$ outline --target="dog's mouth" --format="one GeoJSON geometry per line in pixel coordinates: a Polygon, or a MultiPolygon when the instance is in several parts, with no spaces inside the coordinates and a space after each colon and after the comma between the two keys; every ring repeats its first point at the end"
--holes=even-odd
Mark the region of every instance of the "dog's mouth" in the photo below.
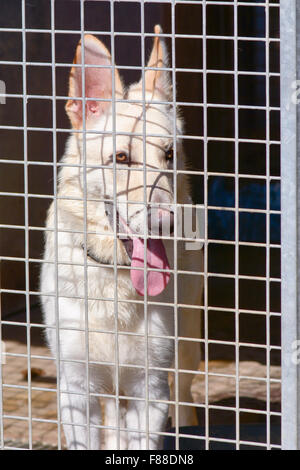
{"type": "MultiPolygon", "coordinates": [[[[133,232],[123,218],[122,218],[117,209],[116,214],[116,229],[117,237],[123,244],[127,254],[128,258],[128,264],[130,264],[132,259],[133,249],[133,238],[129,235],[133,233],[133,232]]],[[[114,207],[112,202],[107,202],[106,200],[105,205],[105,213],[108,219],[111,228],[114,233],[114,216],[113,209],[114,207]]]]}
{"type": "MultiPolygon", "coordinates": [[[[116,220],[118,239],[122,242],[130,261],[131,267],[130,273],[132,283],[138,294],[144,296],[146,291],[149,296],[156,296],[163,292],[167,285],[170,279],[170,267],[164,245],[161,239],[157,239],[147,238],[146,243],[146,248],[144,240],[137,235],[124,220],[117,210],[116,213],[116,220]],[[147,289],[144,288],[146,283],[147,289]],[[145,275],[146,268],[146,277],[145,275]]],[[[105,202],[105,209],[109,222],[112,228],[114,227],[113,204],[105,202]]]]}
{"type": "Polygon", "coordinates": [[[127,253],[129,259],[132,260],[133,246],[133,240],[130,238],[125,238],[127,239],[120,238],[124,246],[127,253]]]}

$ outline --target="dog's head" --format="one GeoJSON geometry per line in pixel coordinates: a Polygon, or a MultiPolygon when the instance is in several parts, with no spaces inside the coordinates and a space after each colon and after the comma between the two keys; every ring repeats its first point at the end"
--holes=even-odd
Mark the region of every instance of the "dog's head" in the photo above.
{"type": "MultiPolygon", "coordinates": [[[[159,36],[161,28],[156,26],[153,46],[148,63],[140,81],[125,91],[118,71],[112,64],[111,56],[104,44],[91,34],[84,37],[84,48],[79,41],[69,79],[69,99],[66,105],[66,110],[75,130],[85,130],[76,134],[81,155],[85,154],[88,167],[87,175],[87,197],[103,197],[106,201],[106,211],[109,221],[113,226],[113,202],[117,202],[116,212],[119,225],[117,229],[123,233],[123,240],[129,257],[134,256],[136,250],[141,257],[143,246],[137,247],[145,235],[169,235],[173,233],[174,215],[172,207],[174,202],[173,179],[172,169],[175,156],[173,150],[174,135],[181,126],[180,119],[176,118],[176,112],[173,108],[173,93],[169,73],[166,69],[168,65],[167,51],[164,42],[159,36]],[[99,168],[91,169],[88,165],[94,166],[99,168]],[[86,99],[80,100],[83,95],[86,99]]],[[[147,259],[149,248],[152,242],[152,262],[155,268],[159,263],[153,261],[154,257],[163,258],[162,264],[166,264],[166,257],[160,241],[148,240],[147,259]]]]}

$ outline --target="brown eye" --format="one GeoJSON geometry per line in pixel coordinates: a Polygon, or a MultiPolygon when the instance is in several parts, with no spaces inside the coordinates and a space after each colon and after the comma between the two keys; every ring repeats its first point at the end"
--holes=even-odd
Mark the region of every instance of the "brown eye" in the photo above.
{"type": "Polygon", "coordinates": [[[124,152],[118,152],[116,155],[116,162],[121,163],[127,163],[128,161],[128,155],[124,152]]]}
{"type": "Polygon", "coordinates": [[[173,149],[170,149],[166,151],[165,154],[167,161],[172,161],[173,159],[173,149]]]}

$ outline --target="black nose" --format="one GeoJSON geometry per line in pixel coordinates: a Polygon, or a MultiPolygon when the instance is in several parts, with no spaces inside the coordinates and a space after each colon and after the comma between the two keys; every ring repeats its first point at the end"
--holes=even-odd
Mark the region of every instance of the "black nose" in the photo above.
{"type": "Polygon", "coordinates": [[[174,212],[168,209],[154,208],[153,207],[148,210],[148,225],[149,233],[152,234],[162,236],[169,236],[173,234],[174,230],[174,212]]]}

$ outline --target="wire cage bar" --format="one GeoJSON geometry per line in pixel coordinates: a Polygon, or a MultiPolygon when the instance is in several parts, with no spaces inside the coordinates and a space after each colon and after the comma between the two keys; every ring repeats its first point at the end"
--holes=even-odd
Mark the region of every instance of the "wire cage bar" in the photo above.
{"type": "Polygon", "coordinates": [[[1,449],[38,448],[63,449],[79,436],[83,447],[93,448],[101,430],[101,447],[106,440],[119,449],[133,436],[137,447],[159,445],[165,449],[298,449],[298,348],[297,249],[298,107],[291,97],[297,95],[299,5],[295,0],[238,1],[141,0],[137,1],[38,0],[2,0],[5,7],[0,23],[0,152],[1,306],[1,366],[0,427],[1,449]],[[161,233],[148,232],[149,216],[160,206],[160,218],[173,202],[174,233],[163,234],[163,243],[170,247],[171,266],[148,266],[149,245],[160,246],[161,233]],[[91,221],[91,208],[103,208],[111,231],[111,261],[92,252],[93,245],[107,235],[107,228],[91,221]],[[142,262],[134,266],[130,260],[120,265],[120,247],[125,234],[134,247],[143,239],[142,262]],[[169,296],[156,297],[149,293],[150,274],[171,277],[169,296]],[[123,296],[119,279],[133,279],[132,271],[142,274],[144,294],[123,296]],[[104,77],[106,72],[112,75],[108,94],[99,96],[88,92],[90,74],[104,77]],[[149,180],[155,188],[157,173],[163,173],[173,200],[161,196],[158,202],[149,197],[149,180]],[[90,60],[91,35],[98,37],[111,62],[90,60]],[[162,154],[172,151],[173,163],[149,164],[149,143],[162,154]],[[134,187],[125,200],[118,188],[134,174],[142,189],[137,200],[134,187]],[[107,125],[94,129],[89,118],[98,109],[111,109],[107,125]],[[122,225],[122,203],[131,215],[141,214],[141,236],[134,225],[122,225]],[[96,268],[112,281],[103,292],[90,287],[96,268]],[[169,76],[160,87],[169,87],[167,92],[149,94],[149,76],[169,76]],[[148,62],[153,46],[163,43],[168,51],[168,61],[148,62]],[[120,125],[119,114],[121,110],[140,110],[134,126],[120,125]],[[144,324],[137,330],[124,327],[125,310],[140,316],[144,324]],[[93,308],[99,304],[104,312],[111,308],[112,322],[91,321],[93,308]],[[112,345],[107,356],[97,357],[95,338],[109,338],[112,345]],[[96,388],[93,374],[98,370],[111,370],[109,385],[96,388]],[[170,407],[168,422],[152,430],[154,413],[170,407]],[[82,315],[77,323],[64,322],[62,311],[67,304],[82,315]],[[171,324],[157,329],[151,323],[154,313],[164,311],[171,324]],[[53,305],[53,321],[42,319],[40,297],[53,305]],[[80,108],[82,125],[70,127],[64,106],[70,114],[71,100],[77,117],[80,108]],[[126,382],[124,370],[144,383],[140,394],[126,382]],[[71,338],[83,355],[68,356],[63,338],[71,338]],[[110,175],[111,190],[106,176],[106,191],[101,191],[90,175],[110,175]],[[53,288],[46,290],[39,273],[52,270],[53,288]],[[82,410],[75,419],[66,404],[78,401],[82,410]],[[124,410],[142,410],[138,419],[123,419],[124,410]],[[193,229],[189,233],[182,227],[194,208],[193,229]],[[101,142],[98,160],[91,158],[91,143],[101,142]],[[189,179],[190,193],[181,198],[184,177],[189,179]],[[118,153],[123,152],[134,161],[121,166],[118,153]],[[76,174],[79,182],[77,192],[67,186],[76,174]],[[167,349],[173,349],[172,362],[162,360],[167,349]],[[161,393],[168,377],[172,395],[161,393]],[[53,345],[50,350],[45,346],[44,328],[53,345]],[[82,280],[70,288],[73,272],[82,280]],[[79,216],[66,223],[73,210],[81,211],[79,216]],[[154,123],[149,121],[149,110],[156,110],[154,123]],[[120,94],[120,74],[127,92],[120,94]],[[180,159],[184,149],[188,163],[185,167],[180,159]],[[190,255],[198,264],[184,264],[190,255]],[[201,301],[192,300],[195,292],[202,295],[201,301]],[[142,344],[138,359],[132,352],[142,344]],[[74,243],[74,255],[69,254],[69,244],[74,243]],[[152,360],[156,352],[162,362],[152,360]]]}

